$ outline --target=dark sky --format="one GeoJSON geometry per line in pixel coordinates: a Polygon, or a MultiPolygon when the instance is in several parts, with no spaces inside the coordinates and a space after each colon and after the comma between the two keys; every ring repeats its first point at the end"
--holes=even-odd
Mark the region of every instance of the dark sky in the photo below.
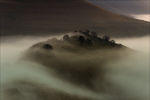
{"type": "Polygon", "coordinates": [[[107,9],[111,11],[119,13],[128,15],[139,14],[150,14],[150,6],[149,8],[150,4],[150,0],[88,0],[90,1],[97,5],[107,9]]]}

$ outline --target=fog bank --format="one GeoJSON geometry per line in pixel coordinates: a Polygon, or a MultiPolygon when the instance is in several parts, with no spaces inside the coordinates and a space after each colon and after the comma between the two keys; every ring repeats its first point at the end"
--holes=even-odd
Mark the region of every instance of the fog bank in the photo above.
{"type": "MultiPolygon", "coordinates": [[[[109,84],[107,89],[108,93],[95,91],[88,89],[84,87],[81,87],[75,84],[70,83],[67,81],[59,78],[55,76],[56,74],[54,70],[47,70],[46,68],[39,64],[35,62],[29,61],[24,61],[22,58],[24,53],[29,47],[38,42],[41,41],[45,40],[45,38],[32,38],[28,38],[21,40],[13,42],[8,42],[10,41],[4,42],[4,40],[1,44],[0,52],[1,54],[1,79],[0,84],[2,88],[1,91],[1,95],[3,98],[3,100],[10,100],[10,99],[7,94],[6,96],[5,92],[6,89],[15,87],[15,83],[17,85],[16,81],[25,81],[39,86],[42,88],[47,88],[48,91],[57,91],[55,95],[56,95],[61,98],[61,95],[56,94],[59,93],[65,93],[66,96],[70,96],[75,99],[76,98],[76,100],[81,99],[82,100],[87,98],[87,100],[117,100],[121,99],[134,100],[132,99],[141,100],[149,100],[149,82],[150,84],[149,77],[149,59],[150,61],[149,54],[149,37],[145,37],[141,38],[137,38],[121,39],[116,39],[116,42],[120,43],[133,49],[139,51],[135,54],[131,54],[131,55],[119,60],[116,62],[107,63],[106,70],[106,76],[105,78],[115,87],[111,87],[109,84]],[[119,92],[115,90],[119,90],[120,94],[119,92]],[[112,91],[117,93],[112,93],[112,91]],[[78,99],[76,97],[80,97],[78,99]]],[[[21,95],[22,97],[22,98],[18,100],[41,100],[43,99],[38,98],[35,92],[32,95],[32,88],[29,93],[30,94],[26,94],[23,89],[19,89],[19,90],[22,94],[16,94],[17,96],[21,95]],[[26,97],[26,99],[24,98],[23,97],[26,97]]],[[[99,54],[95,53],[92,57],[97,57],[102,56],[99,54]]],[[[16,100],[17,97],[13,97],[11,100],[16,100]]],[[[95,83],[97,88],[101,87],[96,83],[95,83]]],[[[95,62],[91,57],[91,62],[95,62]]],[[[67,60],[69,59],[63,59],[65,60],[63,61],[67,60]]],[[[51,92],[50,93],[48,92],[50,96],[51,92]]],[[[66,99],[62,99],[60,100],[64,100],[66,99]]],[[[93,81],[96,82],[98,81],[93,81]]],[[[13,95],[8,95],[11,96],[13,95]]],[[[53,99],[56,100],[58,99],[53,99]]]]}

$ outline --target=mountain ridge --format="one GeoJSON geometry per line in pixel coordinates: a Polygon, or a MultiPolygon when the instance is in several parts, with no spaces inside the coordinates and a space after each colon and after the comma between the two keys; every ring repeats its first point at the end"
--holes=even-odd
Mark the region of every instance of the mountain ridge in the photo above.
{"type": "Polygon", "coordinates": [[[109,35],[113,37],[119,37],[142,36],[150,34],[148,28],[149,22],[143,21],[138,20],[110,12],[102,8],[96,6],[90,3],[85,0],[78,0],[74,1],[64,0],[45,0],[41,2],[41,0],[31,0],[26,1],[22,0],[23,1],[13,0],[8,0],[9,2],[11,1],[11,3],[0,3],[1,7],[0,8],[0,12],[2,21],[0,30],[2,35],[19,35],[17,34],[24,35],[43,35],[68,32],[78,29],[88,29],[96,31],[99,33],[109,35]]]}

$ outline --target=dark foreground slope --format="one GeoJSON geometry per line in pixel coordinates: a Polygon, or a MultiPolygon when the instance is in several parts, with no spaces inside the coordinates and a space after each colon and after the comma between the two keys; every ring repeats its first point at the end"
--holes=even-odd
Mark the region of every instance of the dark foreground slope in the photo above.
{"type": "Polygon", "coordinates": [[[89,3],[85,0],[6,0],[0,2],[0,14],[1,18],[0,31],[2,35],[43,35],[47,34],[67,32],[72,31],[76,29],[88,29],[95,30],[98,32],[107,34],[111,36],[118,37],[140,36],[143,36],[149,34],[148,27],[148,22],[138,20],[119,15],[109,12],[101,8],[99,8],[89,3]]]}

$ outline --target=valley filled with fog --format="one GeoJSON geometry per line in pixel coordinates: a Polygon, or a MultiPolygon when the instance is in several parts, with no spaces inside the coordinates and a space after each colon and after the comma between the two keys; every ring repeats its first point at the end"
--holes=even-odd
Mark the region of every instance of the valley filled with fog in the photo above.
{"type": "MultiPolygon", "coordinates": [[[[53,37],[61,38],[61,36],[51,36],[49,37],[23,37],[25,38],[19,37],[2,37],[1,44],[0,52],[1,56],[1,80],[0,78],[1,92],[0,97],[4,100],[48,100],[41,97],[45,94],[52,96],[53,100],[111,100],[119,100],[124,98],[126,100],[150,100],[149,96],[150,92],[149,90],[150,86],[149,87],[150,82],[149,77],[150,70],[149,65],[149,49],[150,37],[132,38],[121,38],[113,39],[118,43],[120,43],[132,49],[135,53],[124,56],[116,61],[112,62],[106,64],[105,73],[105,78],[111,85],[104,83],[106,87],[103,91],[94,91],[86,87],[73,84],[64,79],[57,77],[57,73],[53,70],[48,70],[40,64],[36,62],[24,59],[25,52],[33,45],[41,41],[44,41],[53,37]],[[38,98],[38,93],[35,91],[42,91],[42,96],[38,98]],[[13,91],[13,95],[8,91],[9,89],[13,91]],[[24,82],[22,86],[20,82],[24,82]],[[17,91],[12,89],[17,88],[17,91]],[[27,85],[31,83],[33,85],[27,85]],[[107,84],[108,86],[110,88],[107,88],[107,84]]],[[[97,52],[92,55],[81,55],[81,59],[88,59],[85,57],[89,56],[88,61],[94,62],[93,58],[98,58],[102,55],[97,52]]],[[[60,58],[65,62],[73,57],[67,58],[68,57],[60,58]]],[[[99,84],[94,80],[95,87],[100,88],[99,84]]],[[[98,62],[92,66],[98,66],[98,62]]],[[[80,66],[80,60],[79,62],[76,67],[80,66]]],[[[79,59],[77,57],[73,59],[79,59]]],[[[67,56],[67,51],[66,54],[67,56]]],[[[102,83],[104,82],[99,82],[102,83]]]]}

